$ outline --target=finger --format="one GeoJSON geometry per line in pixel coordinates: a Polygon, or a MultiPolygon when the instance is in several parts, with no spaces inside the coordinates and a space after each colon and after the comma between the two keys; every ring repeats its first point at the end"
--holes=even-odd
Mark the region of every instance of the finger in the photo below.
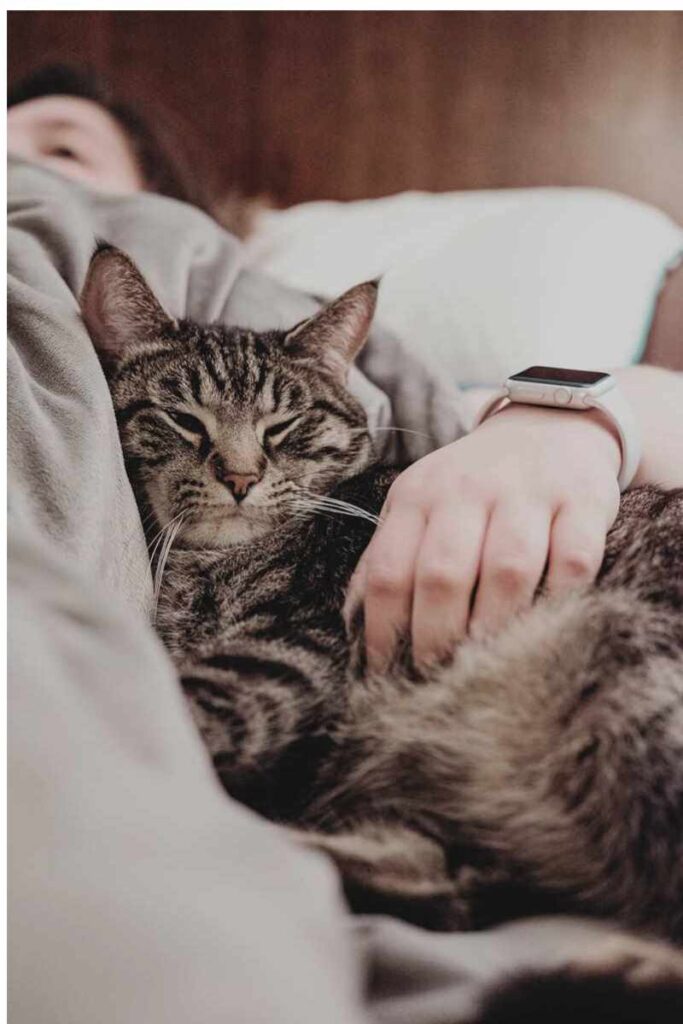
{"type": "Polygon", "coordinates": [[[607,526],[604,515],[588,511],[580,506],[566,505],[559,510],[552,525],[550,544],[550,553],[547,588],[550,593],[559,594],[588,585],[594,581],[603,559],[606,538],[607,526]]]}
{"type": "Polygon", "coordinates": [[[470,624],[473,631],[494,632],[501,628],[511,617],[530,605],[544,570],[548,555],[550,527],[550,510],[542,506],[512,505],[499,504],[495,507],[489,521],[485,539],[476,599],[470,624]]]}
{"type": "Polygon", "coordinates": [[[363,599],[365,591],[367,572],[367,555],[369,548],[366,548],[356,566],[348,586],[342,613],[347,629],[350,625],[355,616],[359,606],[363,599]]]}
{"type": "Polygon", "coordinates": [[[386,667],[394,653],[399,637],[406,634],[409,628],[416,557],[425,528],[425,515],[417,506],[397,504],[390,508],[382,525],[376,532],[367,550],[364,587],[365,628],[368,664],[371,669],[380,671],[386,667]]]}
{"type": "Polygon", "coordinates": [[[355,615],[359,605],[364,599],[367,576],[368,555],[371,551],[373,541],[377,535],[377,531],[386,521],[390,506],[390,500],[388,497],[379,514],[378,526],[355,567],[348,585],[342,613],[347,629],[355,615]]]}
{"type": "Polygon", "coordinates": [[[422,668],[451,654],[457,643],[466,633],[472,593],[478,572],[487,519],[487,510],[483,505],[460,506],[440,504],[429,519],[417,559],[413,599],[411,628],[414,662],[422,668]]]}

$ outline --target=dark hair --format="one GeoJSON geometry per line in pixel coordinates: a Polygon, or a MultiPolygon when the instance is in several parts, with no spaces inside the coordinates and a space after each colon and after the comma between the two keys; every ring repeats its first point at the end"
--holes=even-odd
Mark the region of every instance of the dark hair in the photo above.
{"type": "Polygon", "coordinates": [[[116,119],[128,137],[147,189],[190,203],[209,212],[211,204],[206,189],[192,172],[188,154],[181,140],[181,133],[166,111],[154,110],[155,128],[151,124],[151,118],[146,118],[137,105],[132,105],[116,97],[108,83],[93,70],[61,64],[40,67],[8,89],[8,107],[46,96],[65,95],[86,99],[98,104],[116,119]]]}

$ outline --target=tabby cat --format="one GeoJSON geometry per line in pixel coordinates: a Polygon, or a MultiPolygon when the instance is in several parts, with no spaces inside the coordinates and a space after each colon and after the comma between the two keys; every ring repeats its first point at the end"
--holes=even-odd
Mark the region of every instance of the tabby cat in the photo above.
{"type": "Polygon", "coordinates": [[[364,671],[361,614],[348,639],[341,612],[349,578],[373,530],[394,473],[376,464],[364,411],[344,386],[348,369],[367,337],[376,303],[377,284],[363,283],[289,331],[261,332],[170,319],[127,255],[101,244],[92,260],[81,301],[84,318],[108,377],[131,481],[154,548],[157,585],[156,625],[177,666],[184,691],[220,778],[228,792],[335,858],[350,902],[357,910],[389,912],[431,928],[467,929],[530,911],[574,911],[610,919],[680,943],[683,935],[683,492],[641,488],[625,494],[595,587],[561,599],[542,598],[494,639],[463,642],[451,664],[421,679],[410,669],[409,654],[380,678],[364,671]]]}

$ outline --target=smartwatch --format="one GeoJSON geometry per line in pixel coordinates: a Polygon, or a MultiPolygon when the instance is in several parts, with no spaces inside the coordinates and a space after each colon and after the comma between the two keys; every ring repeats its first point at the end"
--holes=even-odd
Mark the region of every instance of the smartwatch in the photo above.
{"type": "Polygon", "coordinates": [[[533,366],[509,377],[503,386],[479,412],[474,424],[475,428],[509,402],[544,406],[579,412],[595,409],[599,410],[610,420],[618,434],[621,450],[621,465],[618,480],[621,491],[626,490],[636,474],[641,456],[641,444],[638,426],[629,404],[621,392],[614,377],[610,373],[541,366],[533,366]]]}

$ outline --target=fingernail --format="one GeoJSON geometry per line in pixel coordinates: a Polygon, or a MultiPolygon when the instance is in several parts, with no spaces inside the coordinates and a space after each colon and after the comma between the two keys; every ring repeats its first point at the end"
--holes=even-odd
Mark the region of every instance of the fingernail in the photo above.
{"type": "Polygon", "coordinates": [[[367,662],[369,670],[376,673],[381,673],[388,670],[391,660],[391,656],[387,657],[388,656],[384,653],[374,648],[367,647],[367,662]]]}

